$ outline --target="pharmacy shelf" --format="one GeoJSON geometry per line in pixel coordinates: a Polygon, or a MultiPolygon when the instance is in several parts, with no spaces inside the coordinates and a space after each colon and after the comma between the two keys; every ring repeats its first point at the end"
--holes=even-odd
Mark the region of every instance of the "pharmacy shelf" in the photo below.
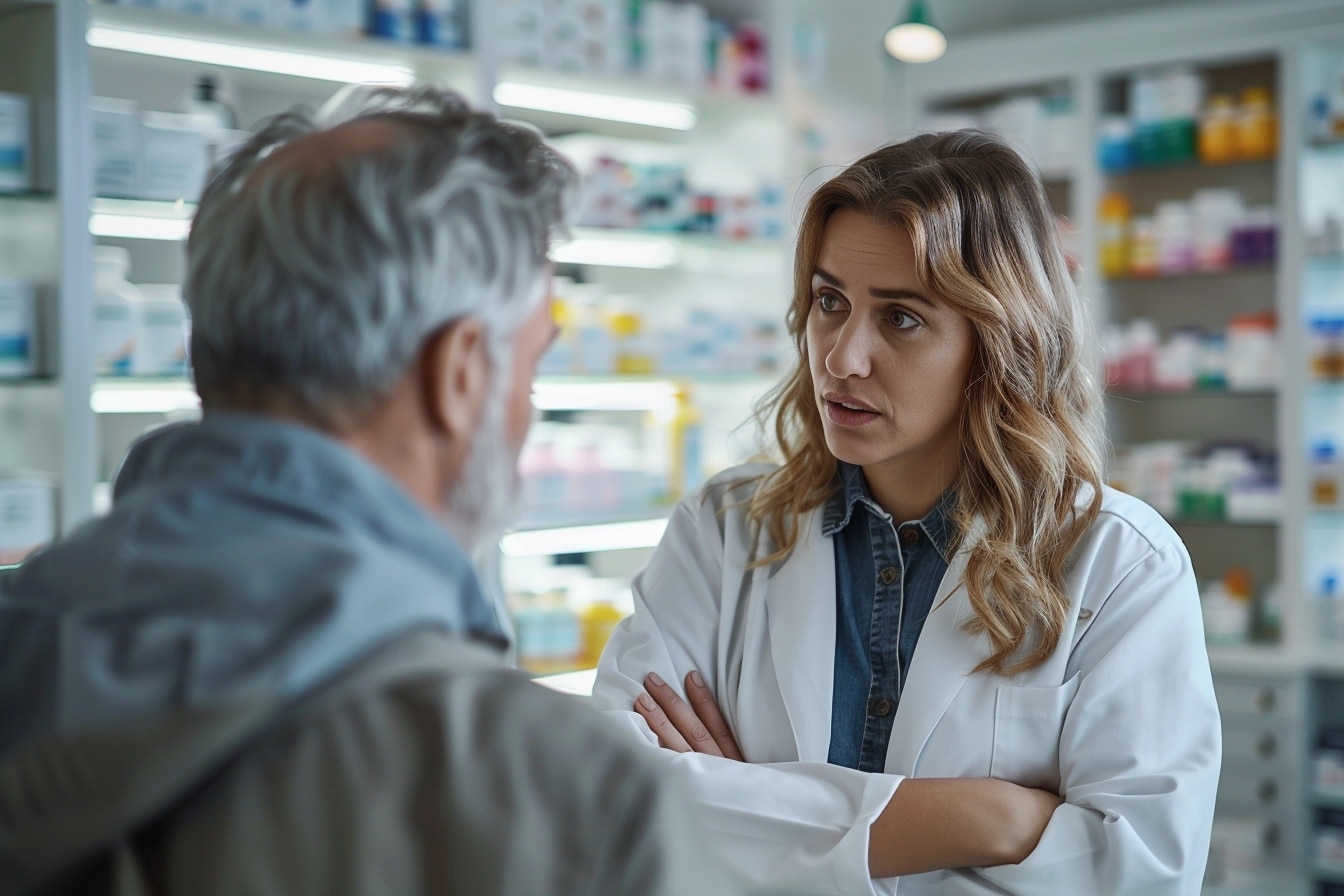
{"type": "Polygon", "coordinates": [[[1277,398],[1280,394],[1279,388],[1209,388],[1132,390],[1111,388],[1106,391],[1106,397],[1122,400],[1143,401],[1158,399],[1193,399],[1220,398],[1277,398]]]}
{"type": "Polygon", "coordinates": [[[179,61],[193,66],[210,65],[229,69],[237,84],[264,87],[280,79],[298,79],[339,84],[354,82],[408,83],[417,77],[441,84],[469,84],[479,63],[474,53],[440,51],[411,44],[357,37],[330,37],[111,3],[101,3],[90,7],[88,42],[97,52],[127,52],[179,61]]]}
{"type": "Polygon", "coordinates": [[[111,378],[98,380],[94,385],[90,398],[90,409],[97,414],[170,414],[200,410],[199,398],[192,384],[184,378],[165,377],[161,378],[111,378]]]}
{"type": "Polygon", "coordinates": [[[1216,280],[1232,277],[1261,276],[1273,275],[1276,270],[1276,265],[1268,263],[1237,265],[1216,269],[1162,273],[1145,276],[1131,275],[1107,277],[1102,282],[1113,285],[1154,284],[1172,282],[1216,280]]]}
{"type": "Polygon", "coordinates": [[[657,545],[667,526],[667,513],[670,508],[662,508],[661,515],[645,518],[619,519],[619,514],[608,514],[603,517],[606,522],[533,529],[522,529],[505,535],[500,542],[501,551],[506,557],[554,555],[651,548],[657,545]]]}
{"type": "Polygon", "coordinates": [[[554,244],[550,254],[555,262],[591,266],[653,269],[712,270],[726,262],[736,266],[755,261],[777,265],[785,248],[782,240],[756,239],[731,239],[711,234],[576,227],[571,229],[572,239],[554,244]]]}
{"type": "Polygon", "coordinates": [[[581,669],[572,671],[558,673],[535,675],[532,680],[538,684],[559,692],[573,695],[582,698],[590,698],[595,683],[596,669],[581,669]]]}
{"type": "Polygon", "coordinates": [[[1167,517],[1168,522],[1174,527],[1232,527],[1267,528],[1279,526],[1282,522],[1281,518],[1250,518],[1240,519],[1187,516],[1167,517]]]}
{"type": "Polygon", "coordinates": [[[54,201],[57,197],[54,192],[47,190],[28,189],[20,190],[6,190],[0,189],[0,203],[33,201],[44,202],[54,201]]]}
{"type": "Polygon", "coordinates": [[[96,237],[103,237],[178,242],[186,239],[196,207],[194,203],[179,201],[174,202],[96,197],[91,204],[89,227],[90,233],[96,237]]]}

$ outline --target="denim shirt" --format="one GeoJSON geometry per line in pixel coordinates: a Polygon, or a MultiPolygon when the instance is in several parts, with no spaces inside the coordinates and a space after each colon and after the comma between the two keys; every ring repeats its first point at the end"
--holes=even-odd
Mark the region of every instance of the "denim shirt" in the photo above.
{"type": "Polygon", "coordinates": [[[860,467],[840,462],[841,489],[825,508],[822,532],[834,540],[837,615],[831,739],[828,762],[875,773],[883,770],[897,706],[918,637],[948,565],[947,552],[951,533],[947,515],[953,496],[948,491],[922,520],[894,524],[891,516],[874,503],[860,467]]]}

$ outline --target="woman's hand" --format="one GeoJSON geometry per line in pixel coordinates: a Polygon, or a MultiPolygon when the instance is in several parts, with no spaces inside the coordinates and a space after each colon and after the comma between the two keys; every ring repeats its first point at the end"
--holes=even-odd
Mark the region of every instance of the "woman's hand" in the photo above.
{"type": "Polygon", "coordinates": [[[643,717],[657,736],[662,747],[679,752],[699,752],[744,762],[743,756],[714,698],[697,671],[692,671],[685,678],[685,701],[655,673],[649,673],[644,680],[646,692],[635,699],[634,710],[643,717]]]}

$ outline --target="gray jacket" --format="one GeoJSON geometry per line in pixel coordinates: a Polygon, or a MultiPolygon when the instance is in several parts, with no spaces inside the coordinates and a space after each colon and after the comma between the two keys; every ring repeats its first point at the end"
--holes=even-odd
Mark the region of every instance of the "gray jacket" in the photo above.
{"type": "Polygon", "coordinates": [[[443,529],[384,474],[334,441],[305,428],[239,415],[212,415],[203,423],[163,430],[135,446],[119,474],[113,511],[0,579],[0,893],[281,893],[662,894],[730,891],[697,843],[664,768],[608,729],[606,720],[573,698],[546,691],[504,666],[497,649],[500,627],[462,552],[443,529]]]}

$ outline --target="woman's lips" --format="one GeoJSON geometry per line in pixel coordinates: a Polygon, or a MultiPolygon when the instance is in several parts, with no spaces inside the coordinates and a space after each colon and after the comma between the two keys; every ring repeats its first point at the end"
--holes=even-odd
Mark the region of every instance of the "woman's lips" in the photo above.
{"type": "Polygon", "coordinates": [[[859,409],[849,404],[827,398],[826,402],[827,414],[832,421],[843,426],[860,426],[876,420],[880,416],[877,412],[859,409]]]}

